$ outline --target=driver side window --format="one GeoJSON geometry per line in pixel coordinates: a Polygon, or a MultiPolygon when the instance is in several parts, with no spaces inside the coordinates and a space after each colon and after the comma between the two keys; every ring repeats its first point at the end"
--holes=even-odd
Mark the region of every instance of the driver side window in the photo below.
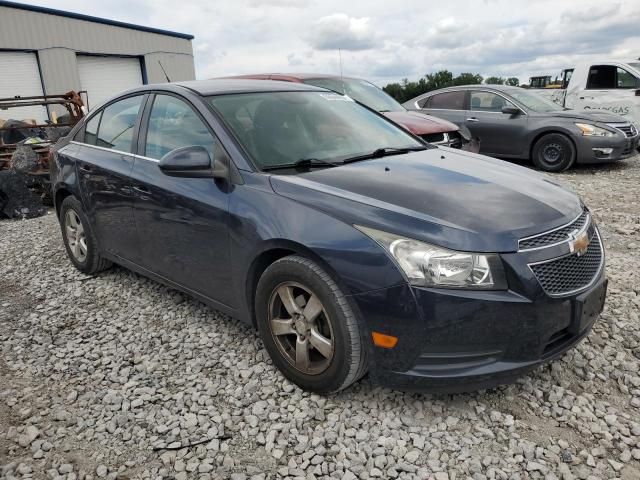
{"type": "Polygon", "coordinates": [[[472,111],[497,112],[501,112],[503,107],[514,107],[514,105],[503,97],[493,93],[487,92],[475,91],[470,94],[470,108],[472,111]]]}
{"type": "Polygon", "coordinates": [[[629,89],[638,88],[640,82],[637,78],[626,70],[622,68],[618,67],[616,73],[617,80],[616,84],[617,88],[631,88],[629,89]]]}
{"type": "Polygon", "coordinates": [[[216,146],[216,140],[207,127],[189,104],[173,96],[158,94],[154,99],[149,119],[146,139],[145,156],[159,160],[168,153],[180,147],[193,146],[202,146],[209,152],[210,158],[214,158],[216,146]]]}

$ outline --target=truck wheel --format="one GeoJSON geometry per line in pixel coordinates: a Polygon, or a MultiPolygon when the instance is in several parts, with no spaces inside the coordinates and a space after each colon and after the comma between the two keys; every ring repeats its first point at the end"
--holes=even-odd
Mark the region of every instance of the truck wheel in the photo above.
{"type": "Polygon", "coordinates": [[[91,229],[90,223],[82,208],[81,204],[74,196],[68,196],[61,204],[59,219],[64,243],[68,255],[71,261],[76,268],[83,273],[91,275],[111,267],[111,262],[101,257],[98,247],[98,243],[91,229]]]}
{"type": "Polygon", "coordinates": [[[258,283],[255,301],[255,308],[259,331],[265,347],[276,367],[290,380],[305,390],[322,394],[343,390],[365,374],[367,363],[366,346],[362,334],[362,327],[353,313],[345,296],[330,276],[313,261],[299,256],[289,256],[275,262],[265,270],[258,283]]]}
{"type": "Polygon", "coordinates": [[[560,172],[568,169],[575,162],[576,154],[575,148],[571,140],[567,136],[557,133],[553,133],[542,136],[535,144],[532,150],[532,159],[536,167],[547,172],[560,172]]]}

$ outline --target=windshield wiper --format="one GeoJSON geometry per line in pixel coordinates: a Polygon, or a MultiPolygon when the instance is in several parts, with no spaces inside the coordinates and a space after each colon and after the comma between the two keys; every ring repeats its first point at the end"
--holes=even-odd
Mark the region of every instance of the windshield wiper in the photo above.
{"type": "Polygon", "coordinates": [[[304,158],[292,163],[280,164],[266,166],[262,167],[262,171],[268,171],[284,169],[299,168],[305,168],[320,167],[324,166],[329,167],[335,167],[339,165],[339,163],[330,162],[330,161],[313,158],[304,158]]]}
{"type": "Polygon", "coordinates": [[[348,158],[343,160],[342,163],[350,163],[368,159],[379,158],[392,155],[399,155],[409,153],[409,152],[426,150],[428,148],[423,146],[417,147],[407,147],[403,148],[393,147],[387,147],[379,148],[369,153],[348,158]]]}

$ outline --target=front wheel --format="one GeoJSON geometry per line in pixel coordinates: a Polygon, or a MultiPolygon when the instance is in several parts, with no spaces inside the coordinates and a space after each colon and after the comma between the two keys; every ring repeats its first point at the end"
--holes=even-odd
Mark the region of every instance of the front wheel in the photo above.
{"type": "Polygon", "coordinates": [[[326,394],[344,389],[363,376],[366,371],[366,349],[362,335],[362,328],[353,313],[346,298],[329,275],[313,261],[299,256],[289,256],[275,262],[265,270],[258,283],[255,301],[255,308],[259,331],[265,347],[277,368],[290,380],[305,390],[326,394]]]}
{"type": "Polygon", "coordinates": [[[547,172],[559,172],[567,170],[574,163],[576,156],[576,150],[571,140],[566,136],[562,134],[553,133],[542,136],[535,144],[532,150],[532,159],[536,167],[547,172]]]}

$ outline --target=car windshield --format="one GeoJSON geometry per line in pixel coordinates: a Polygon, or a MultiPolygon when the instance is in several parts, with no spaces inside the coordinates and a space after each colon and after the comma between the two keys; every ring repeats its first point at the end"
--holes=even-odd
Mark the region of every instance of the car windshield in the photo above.
{"type": "Polygon", "coordinates": [[[536,93],[525,91],[527,90],[510,91],[509,95],[516,100],[529,109],[536,112],[545,113],[565,110],[563,107],[543,97],[536,93]]]}
{"type": "Polygon", "coordinates": [[[630,63],[628,64],[636,70],[640,72],[640,62],[635,62],[634,63],[630,63]]]}
{"type": "Polygon", "coordinates": [[[208,101],[221,116],[260,169],[281,165],[292,165],[303,160],[310,161],[327,166],[327,162],[338,162],[355,156],[368,154],[382,148],[424,148],[423,144],[395,125],[358,104],[349,98],[333,92],[306,91],[291,92],[267,92],[221,95],[209,97],[208,101]]]}
{"type": "Polygon", "coordinates": [[[373,84],[365,80],[357,79],[321,78],[303,80],[304,83],[328,89],[348,96],[374,110],[381,112],[392,112],[405,111],[406,109],[394,99],[379,88],[373,84]]]}

